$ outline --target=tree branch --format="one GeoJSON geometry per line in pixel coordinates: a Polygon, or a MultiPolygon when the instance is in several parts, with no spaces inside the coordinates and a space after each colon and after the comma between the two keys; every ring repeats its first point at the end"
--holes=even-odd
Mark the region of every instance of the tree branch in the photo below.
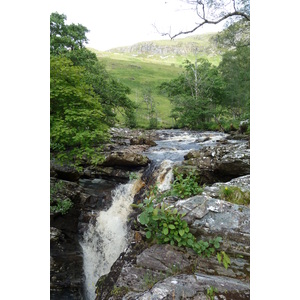
{"type": "MultiPolygon", "coordinates": [[[[182,31],[174,35],[172,35],[169,33],[159,33],[163,36],[169,36],[172,40],[176,37],[180,35],[192,33],[201,27],[205,24],[217,24],[231,17],[236,16],[240,16],[244,18],[248,21],[250,21],[250,16],[242,12],[236,11],[235,12],[229,13],[225,15],[221,18],[215,21],[204,19],[205,20],[192,29],[187,31],[182,31]]],[[[155,24],[154,26],[158,32],[159,32],[156,27],[155,24]]]]}

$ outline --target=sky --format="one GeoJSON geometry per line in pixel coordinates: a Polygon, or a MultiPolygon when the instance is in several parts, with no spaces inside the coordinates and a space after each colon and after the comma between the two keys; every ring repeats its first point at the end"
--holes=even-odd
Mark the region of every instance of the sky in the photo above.
{"type": "MultiPolygon", "coordinates": [[[[187,6],[185,2],[180,0],[120,0],[106,1],[100,0],[70,1],[54,0],[48,2],[49,16],[53,11],[67,16],[67,24],[73,23],[78,24],[82,24],[91,31],[87,35],[89,42],[87,46],[101,51],[108,50],[115,47],[131,45],[138,42],[162,39],[168,39],[168,37],[162,37],[160,33],[155,29],[154,24],[160,32],[170,32],[175,34],[182,30],[192,29],[199,20],[191,5],[187,6]]],[[[198,30],[193,34],[200,34],[217,31],[222,29],[222,25],[207,25],[203,28],[198,30]]]]}

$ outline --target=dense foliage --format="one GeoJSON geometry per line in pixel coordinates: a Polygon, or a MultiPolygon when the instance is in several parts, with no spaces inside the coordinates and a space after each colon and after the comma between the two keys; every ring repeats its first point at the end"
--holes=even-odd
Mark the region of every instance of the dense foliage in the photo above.
{"type": "Polygon", "coordinates": [[[80,24],[65,25],[66,16],[62,14],[52,13],[50,17],[50,113],[51,135],[51,151],[59,161],[78,163],[80,159],[87,158],[95,163],[101,160],[100,150],[102,145],[108,138],[108,129],[117,122],[117,110],[126,115],[128,126],[135,126],[134,104],[128,97],[130,89],[117,81],[107,72],[103,64],[99,62],[95,54],[85,48],[84,44],[88,41],[86,36],[87,28],[80,24]]]}
{"type": "Polygon", "coordinates": [[[193,62],[187,60],[184,65],[184,71],[175,79],[160,85],[160,91],[168,95],[173,106],[171,115],[174,119],[177,127],[186,127],[194,129],[229,129],[229,124],[233,124],[238,125],[241,120],[249,119],[250,115],[250,23],[244,20],[240,20],[231,24],[214,38],[214,42],[222,54],[222,60],[218,66],[211,65],[208,60],[203,58],[197,59],[193,62]]]}
{"type": "Polygon", "coordinates": [[[161,91],[167,92],[173,105],[172,116],[179,127],[187,127],[195,129],[203,128],[205,124],[209,122],[214,115],[218,104],[222,99],[224,92],[224,84],[217,67],[212,65],[207,59],[202,58],[197,60],[193,63],[187,60],[184,65],[184,72],[179,77],[172,81],[163,83],[160,87],[161,91]]]}

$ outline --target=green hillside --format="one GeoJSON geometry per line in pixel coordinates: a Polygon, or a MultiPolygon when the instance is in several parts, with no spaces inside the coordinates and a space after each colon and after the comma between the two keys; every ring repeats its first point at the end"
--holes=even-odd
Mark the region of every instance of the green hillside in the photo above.
{"type": "MultiPolygon", "coordinates": [[[[157,117],[159,122],[158,126],[166,128],[173,126],[173,122],[170,117],[171,105],[169,99],[159,94],[157,88],[162,82],[176,78],[182,71],[182,63],[187,59],[193,61],[197,58],[204,57],[208,59],[211,63],[218,65],[221,57],[214,46],[209,39],[215,34],[205,34],[173,40],[152,41],[139,43],[131,46],[116,48],[103,52],[98,51],[94,49],[89,49],[97,54],[98,59],[105,63],[107,69],[117,80],[131,88],[131,93],[128,97],[136,103],[138,107],[136,112],[138,127],[148,127],[149,123],[149,118],[147,112],[147,106],[144,100],[145,88],[151,89],[153,98],[156,108],[157,117]]],[[[120,114],[120,125],[124,122],[120,114]]]]}

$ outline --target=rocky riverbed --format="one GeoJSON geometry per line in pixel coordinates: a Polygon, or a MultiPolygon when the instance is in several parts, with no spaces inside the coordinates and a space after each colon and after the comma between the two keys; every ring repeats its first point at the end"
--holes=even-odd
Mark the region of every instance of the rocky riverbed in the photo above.
{"type": "Polygon", "coordinates": [[[80,244],[84,233],[91,222],[95,222],[99,211],[108,210],[112,203],[112,192],[118,185],[126,183],[133,174],[141,174],[142,181],[136,192],[135,202],[141,198],[148,186],[156,180],[161,173],[158,169],[159,163],[153,164],[156,151],[164,159],[172,159],[175,154],[181,153],[183,161],[179,159],[168,169],[163,170],[167,173],[169,169],[176,166],[182,174],[193,169],[206,185],[202,194],[183,200],[170,197],[164,200],[186,214],[185,219],[194,235],[202,239],[221,236],[223,240],[222,248],[230,257],[231,263],[227,270],[215,257],[205,258],[196,255],[192,250],[168,245],[149,244],[137,220],[137,213],[132,211],[128,224],[128,246],[111,267],[110,272],[99,278],[96,288],[97,292],[96,299],[206,299],[210,290],[217,299],[250,299],[250,206],[234,204],[220,199],[220,187],[238,187],[244,191],[250,191],[250,157],[249,142],[245,136],[234,139],[231,135],[207,132],[195,133],[172,130],[150,131],[133,131],[126,129],[112,129],[112,143],[106,146],[106,159],[100,166],[86,166],[81,172],[51,163],[51,183],[64,181],[64,193],[74,203],[69,213],[62,215],[58,213],[51,214],[51,299],[87,299],[84,283],[86,278],[83,269],[83,253],[80,244]],[[171,149],[175,140],[177,149],[171,149]]]}

